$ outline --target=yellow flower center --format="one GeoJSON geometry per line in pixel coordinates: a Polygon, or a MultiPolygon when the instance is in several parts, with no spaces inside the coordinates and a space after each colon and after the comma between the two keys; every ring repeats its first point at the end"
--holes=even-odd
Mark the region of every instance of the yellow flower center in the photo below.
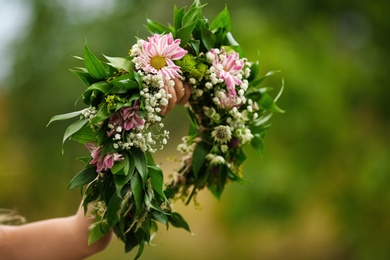
{"type": "Polygon", "coordinates": [[[166,62],[165,57],[157,55],[153,57],[152,57],[150,61],[151,66],[156,69],[158,70],[166,66],[166,62]]]}

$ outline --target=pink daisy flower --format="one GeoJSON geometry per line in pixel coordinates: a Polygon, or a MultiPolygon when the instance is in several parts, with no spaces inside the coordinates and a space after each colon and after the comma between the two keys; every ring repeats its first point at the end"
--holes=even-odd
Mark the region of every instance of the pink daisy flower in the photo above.
{"type": "Polygon", "coordinates": [[[217,49],[211,49],[210,51],[212,59],[212,65],[215,67],[218,78],[223,79],[227,86],[228,93],[233,96],[236,96],[235,85],[241,85],[242,83],[239,77],[240,73],[244,66],[244,60],[239,58],[239,54],[235,52],[230,52],[228,55],[224,49],[219,50],[217,49]]]}
{"type": "Polygon", "coordinates": [[[148,41],[142,40],[138,41],[138,47],[133,48],[132,56],[134,56],[133,62],[134,62],[137,69],[140,69],[148,73],[157,74],[162,74],[163,78],[167,77],[172,78],[179,77],[181,72],[180,67],[174,64],[172,60],[177,60],[182,58],[187,52],[187,51],[180,47],[180,39],[174,40],[172,34],[170,33],[166,35],[155,34],[151,37],[148,37],[148,41]]]}

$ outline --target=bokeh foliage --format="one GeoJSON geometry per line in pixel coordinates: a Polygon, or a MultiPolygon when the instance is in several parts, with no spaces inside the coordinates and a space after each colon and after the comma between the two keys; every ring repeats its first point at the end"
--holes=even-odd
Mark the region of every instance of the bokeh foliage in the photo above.
{"type": "MultiPolygon", "coordinates": [[[[157,236],[156,247],[145,248],[144,258],[175,259],[333,259],[388,259],[390,255],[390,160],[390,142],[389,67],[390,51],[388,47],[390,19],[386,12],[390,6],[390,2],[384,0],[366,1],[313,1],[211,0],[204,11],[211,20],[226,4],[231,12],[234,36],[251,60],[259,59],[262,72],[279,68],[283,73],[265,83],[278,89],[282,76],[287,84],[279,103],[287,114],[275,116],[267,137],[263,157],[251,150],[244,172],[249,183],[229,186],[219,203],[205,191],[199,197],[200,208],[177,206],[189,221],[196,236],[172,229],[157,236]]],[[[149,35],[143,25],[148,17],[163,23],[171,22],[173,5],[190,5],[192,1],[151,0],[113,1],[63,1],[23,0],[23,4],[30,12],[30,22],[9,51],[14,59],[10,76],[1,84],[0,163],[0,207],[17,208],[29,221],[72,214],[76,209],[81,196],[78,192],[66,190],[68,181],[83,167],[73,158],[85,154],[84,148],[72,143],[65,144],[65,154],[61,155],[61,138],[67,123],[45,127],[50,117],[74,109],[74,99],[82,93],[83,87],[68,69],[77,65],[72,55],[81,55],[85,39],[93,51],[111,56],[123,56],[135,41],[135,36],[144,37],[149,35]]],[[[186,131],[184,109],[178,108],[165,120],[171,129],[172,137],[168,149],[157,155],[167,173],[176,167],[165,158],[175,154],[174,149],[179,139],[186,131]]],[[[127,259],[133,256],[124,254],[120,245],[113,241],[108,250],[90,259],[127,259]]]]}

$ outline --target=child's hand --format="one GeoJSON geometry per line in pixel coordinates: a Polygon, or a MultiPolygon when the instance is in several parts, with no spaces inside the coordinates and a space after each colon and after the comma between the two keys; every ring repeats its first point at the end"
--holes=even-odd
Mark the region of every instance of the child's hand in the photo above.
{"type": "Polygon", "coordinates": [[[190,96],[190,88],[187,83],[183,83],[180,79],[176,78],[174,80],[175,84],[173,87],[165,86],[165,89],[167,93],[173,95],[171,96],[173,97],[168,100],[168,105],[164,107],[161,107],[161,114],[164,115],[168,114],[173,108],[176,104],[183,105],[187,102],[190,96]]]}

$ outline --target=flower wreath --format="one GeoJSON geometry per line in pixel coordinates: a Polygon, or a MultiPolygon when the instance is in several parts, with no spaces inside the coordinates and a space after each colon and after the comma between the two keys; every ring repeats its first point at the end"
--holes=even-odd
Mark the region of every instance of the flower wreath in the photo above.
{"type": "Polygon", "coordinates": [[[71,70],[87,87],[81,97],[87,108],[80,111],[55,116],[48,122],[80,117],[66,129],[63,140],[71,139],[85,145],[91,155],[80,159],[87,164],[69,183],[69,188],[82,187],[84,210],[92,205],[94,220],[90,229],[89,244],[95,242],[111,230],[124,242],[126,253],[138,246],[137,258],[142,254],[145,243],[149,243],[157,228],[157,222],[190,230],[189,226],[180,214],[173,211],[170,205],[174,198],[186,199],[187,205],[198,191],[206,187],[219,199],[227,182],[242,182],[241,167],[246,157],[242,147],[247,144],[257,149],[262,149],[263,138],[273,112],[283,112],[275,103],[282,91],[274,99],[268,94],[270,88],[260,87],[260,83],[275,72],[260,76],[258,62],[249,62],[243,55],[240,47],[231,34],[230,14],[226,7],[210,24],[203,16],[201,3],[196,0],[189,8],[174,8],[174,22],[172,26],[166,26],[148,19],[146,27],[153,35],[146,40],[140,39],[132,47],[128,57],[105,57],[107,61],[101,62],[85,44],[82,58],[86,67],[71,70]],[[161,108],[167,105],[170,97],[164,86],[174,85],[173,78],[180,78],[189,84],[191,91],[187,109],[190,120],[188,135],[184,137],[177,149],[183,153],[182,165],[169,184],[164,183],[163,172],[153,160],[152,153],[164,147],[169,137],[162,121],[161,108]]]}

